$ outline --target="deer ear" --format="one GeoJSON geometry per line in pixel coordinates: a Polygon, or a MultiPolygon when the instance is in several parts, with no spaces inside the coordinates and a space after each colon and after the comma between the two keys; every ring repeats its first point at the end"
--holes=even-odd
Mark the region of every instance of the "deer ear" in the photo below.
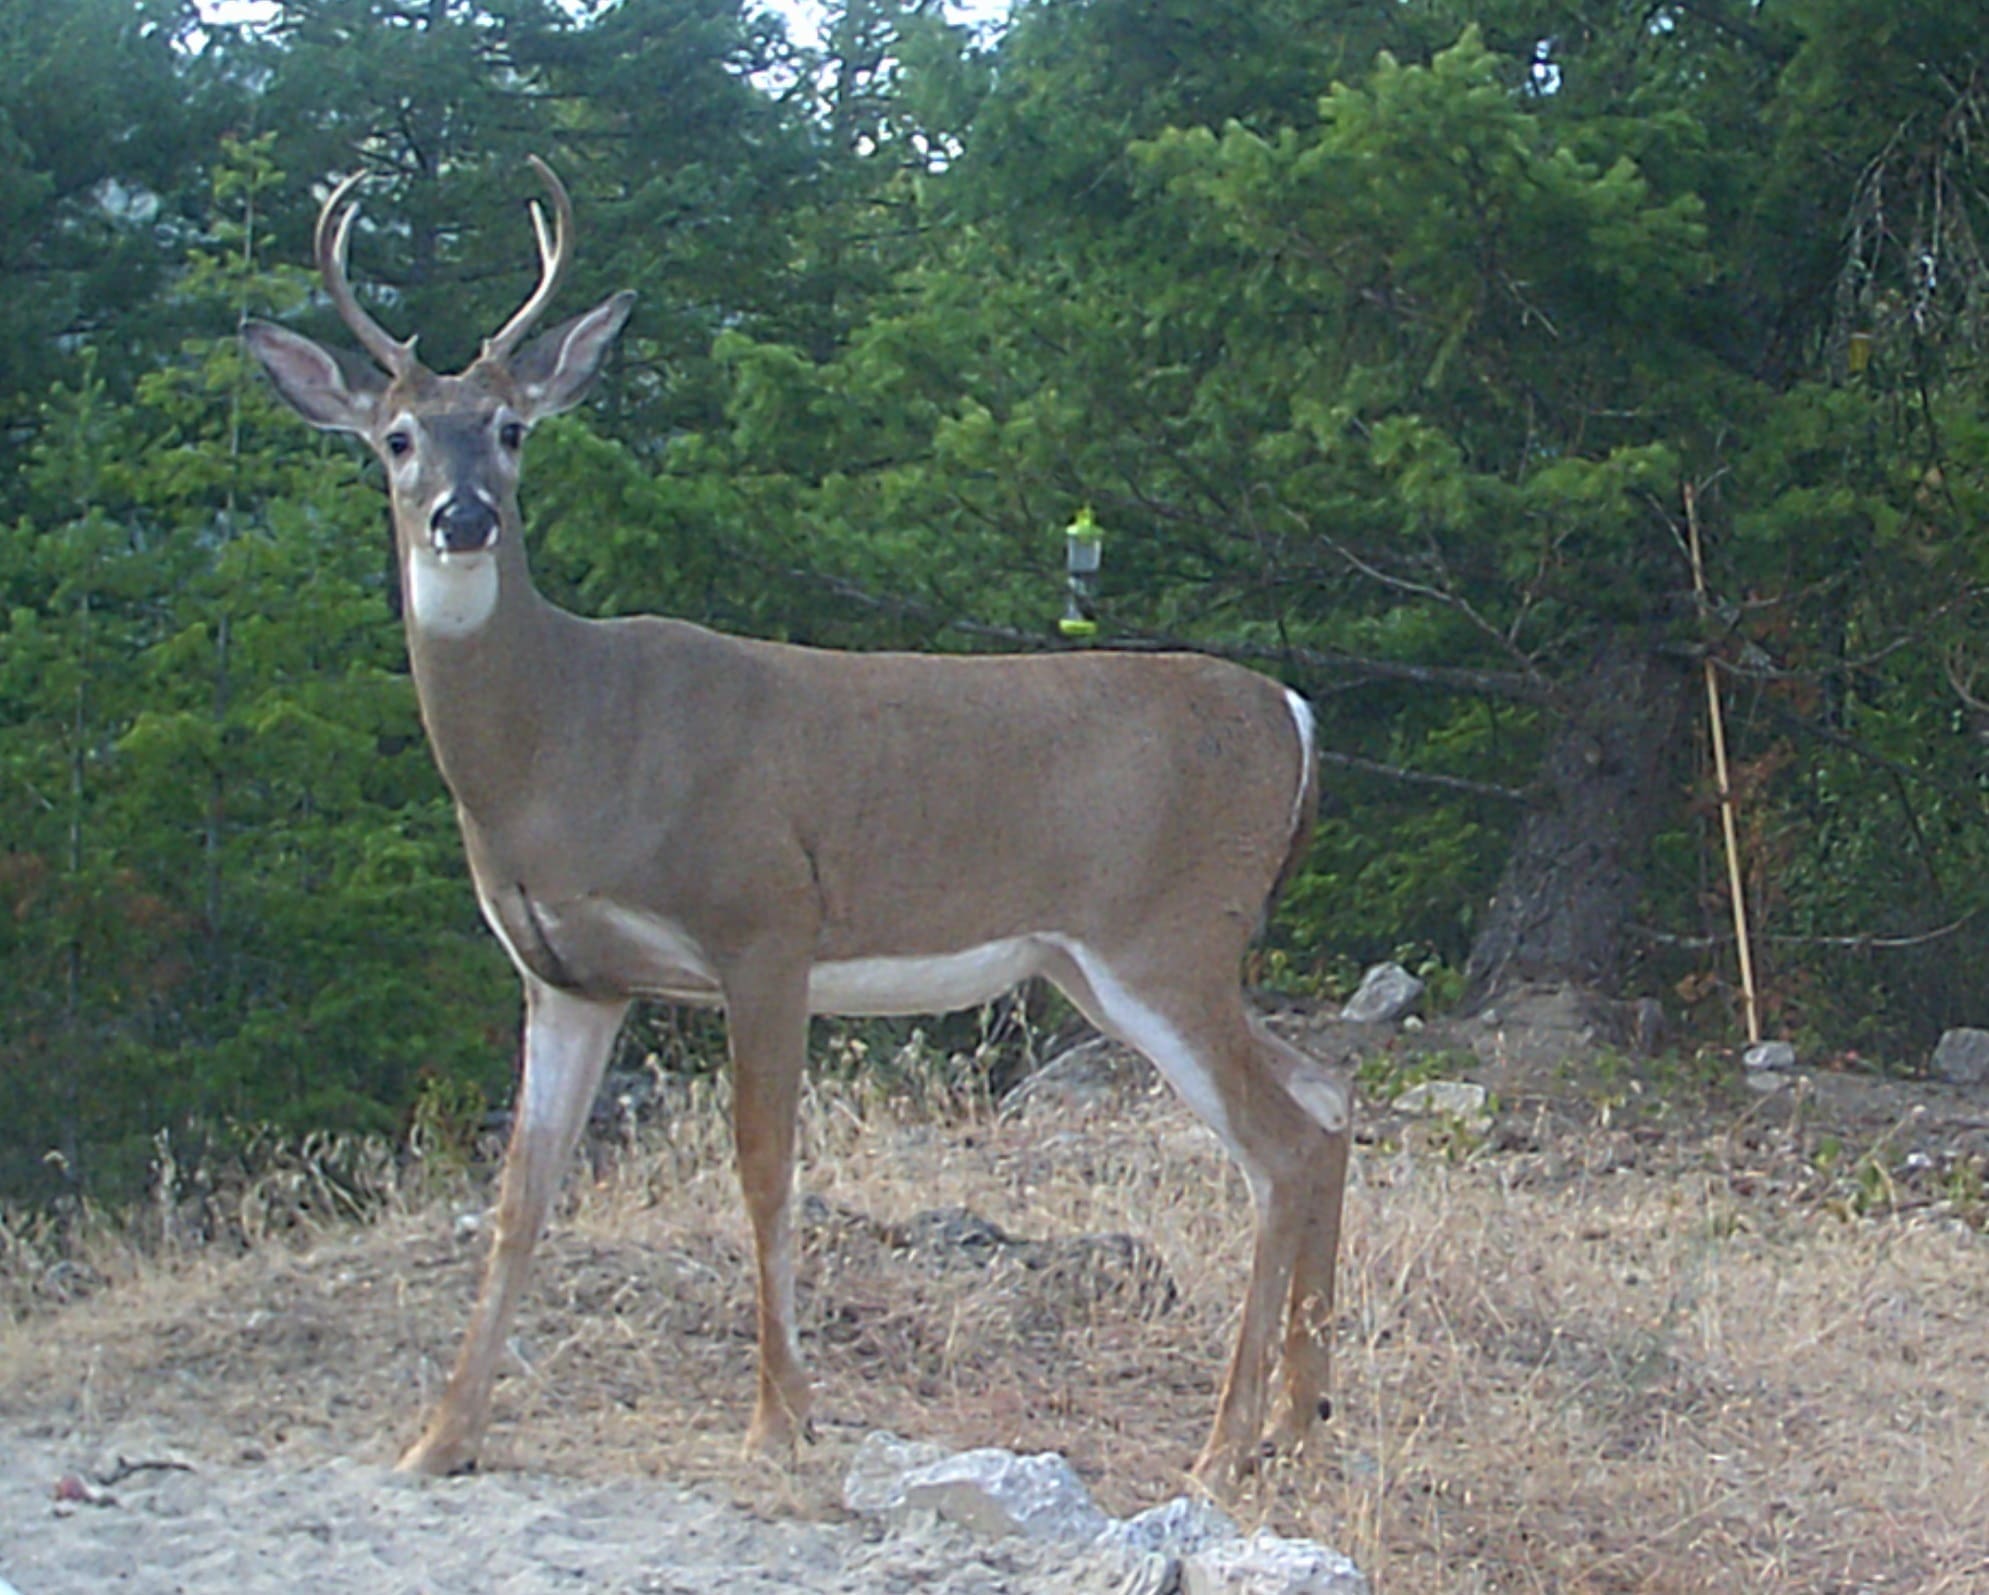
{"type": "Polygon", "coordinates": [[[567,410],[579,401],[599,372],[608,351],[626,321],[636,298],[632,291],[622,291],[591,310],[544,332],[509,362],[529,420],[535,420],[567,410]]]}
{"type": "Polygon", "coordinates": [[[339,357],[308,338],[273,323],[251,318],[243,323],[244,340],[273,380],[279,394],[314,426],[363,434],[368,432],[388,378],[370,365],[339,357]]]}

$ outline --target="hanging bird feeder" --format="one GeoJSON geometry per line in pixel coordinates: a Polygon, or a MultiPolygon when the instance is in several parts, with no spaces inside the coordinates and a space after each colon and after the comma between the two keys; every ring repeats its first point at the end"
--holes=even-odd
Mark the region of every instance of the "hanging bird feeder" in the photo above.
{"type": "Polygon", "coordinates": [[[1084,506],[1066,529],[1067,600],[1065,613],[1058,625],[1062,635],[1073,640],[1089,639],[1097,634],[1098,577],[1101,561],[1103,534],[1089,506],[1084,506]]]}

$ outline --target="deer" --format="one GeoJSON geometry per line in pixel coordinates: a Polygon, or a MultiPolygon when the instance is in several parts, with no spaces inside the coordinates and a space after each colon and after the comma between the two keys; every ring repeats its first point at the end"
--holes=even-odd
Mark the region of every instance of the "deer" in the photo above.
{"type": "Polygon", "coordinates": [[[1223,1143],[1253,1200],[1254,1245],[1238,1329],[1196,1473],[1219,1489],[1303,1445],[1329,1412],[1334,1286],[1353,1108],[1350,1082],[1268,1029],[1246,999],[1241,965],[1279,887],[1304,854],[1319,804],[1314,716],[1301,695],[1238,664],[1194,653],[1098,649],[965,655],[838,651],[725,634],[670,617],[580,618],[534,588],[518,505],[522,452],[532,426],[581,402],[632,311],[627,290],[525,341],[552,301],[572,259],[573,203],[552,167],[532,156],[553,212],[529,202],[540,275],[527,300],[457,375],[431,372],[362,305],[347,272],[361,170],[333,187],[318,216],[314,255],[325,295],[366,356],[336,353],[276,321],[246,319],[242,336],[281,397],[313,427],[363,438],[384,468],[411,676],[430,749],[453,800],[478,907],[524,988],[520,1073],[482,1279],[454,1367],[399,1468],[428,1475],[474,1469],[487,1431],[498,1365],[534,1252],[630,1006],[639,998],[722,1009],[732,1081],[734,1158],[754,1243],[758,1377],[747,1446],[789,1460],[814,1428],[796,1318],[794,1186],[798,1104],[811,1014],[886,1016],[967,1010],[1041,975],[1100,1031],[1144,1055],[1223,1143]]]}

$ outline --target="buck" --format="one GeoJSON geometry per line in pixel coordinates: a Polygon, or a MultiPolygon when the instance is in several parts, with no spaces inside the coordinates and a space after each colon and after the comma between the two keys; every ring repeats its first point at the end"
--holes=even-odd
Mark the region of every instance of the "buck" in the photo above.
{"type": "Polygon", "coordinates": [[[310,424],[363,437],[386,470],[413,680],[433,754],[453,796],[478,904],[524,985],[522,1073],[484,1279],[454,1369],[402,1468],[434,1474],[473,1467],[486,1429],[497,1365],[536,1243],[630,1003],[640,997],[723,1007],[734,1083],[735,1156],[756,1247],[758,1378],[748,1444],[780,1454],[809,1432],[810,1390],[797,1347],[791,1207],[797,1102],[810,1014],[892,1015],[962,1009],[1044,975],[1100,1030],[1142,1052],[1221,1139],[1247,1179],[1257,1218],[1251,1275],[1200,1473],[1226,1483],[1328,1416],[1329,1342],[1351,1102],[1342,1080],[1260,1026],[1242,994],[1240,962],[1278,884],[1306,841],[1317,806],[1312,716],[1301,698],[1260,675],[1203,656],[1090,652],[972,658],[838,652],[733,637],[670,618],[581,619],[545,601],[531,583],[518,503],[521,450],[532,425],[579,402],[632,309],[627,291],[525,342],[553,297],[571,256],[572,202],[550,167],[532,158],[554,213],[531,203],[540,279],[525,303],[459,375],[431,373],[361,305],[347,277],[357,174],[332,191],[319,216],[315,252],[325,291],[371,362],[339,356],[279,324],[249,320],[244,335],[281,394],[310,424]],[[1274,1368],[1285,1396],[1272,1422],[1274,1368]]]}

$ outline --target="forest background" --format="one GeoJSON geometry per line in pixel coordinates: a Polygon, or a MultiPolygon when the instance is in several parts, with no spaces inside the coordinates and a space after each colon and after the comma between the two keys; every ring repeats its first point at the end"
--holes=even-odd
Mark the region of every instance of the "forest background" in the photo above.
{"type": "MultiPolygon", "coordinates": [[[[1911,1067],[1944,1026],[1989,1018],[1983,511],[1988,482],[1985,4],[1922,0],[1021,0],[1004,27],[963,26],[932,0],[844,0],[809,41],[742,0],[277,0],[242,24],[206,20],[189,0],[0,0],[0,1197],[127,1197],[142,1187],[157,1141],[416,1127],[502,1097],[515,1050],[516,984],[479,921],[406,674],[382,501],[358,452],[281,414],[235,337],[246,312],[341,336],[304,268],[327,179],[369,170],[353,270],[379,317],[453,369],[530,284],[529,152],[565,175],[581,219],[573,307],[625,286],[642,297],[595,403],[537,435],[525,482],[538,578],[588,614],[650,610],[811,644],[939,650],[1060,647],[1063,527],[1086,505],[1106,529],[1102,642],[1207,649],[1279,674],[1319,706],[1326,798],[1317,840],[1251,973],[1260,984],[1332,994],[1367,960],[1400,956],[1465,1007],[1536,980],[1662,1000],[1686,1040],[1735,1036],[1734,947],[1704,719],[1707,660],[1725,702],[1765,1024],[1815,1053],[1911,1067]],[[1686,552],[1689,495],[1707,547],[1703,603],[1686,552]]],[[[629,1039],[647,1052],[683,1030],[659,1012],[629,1039]]]]}

